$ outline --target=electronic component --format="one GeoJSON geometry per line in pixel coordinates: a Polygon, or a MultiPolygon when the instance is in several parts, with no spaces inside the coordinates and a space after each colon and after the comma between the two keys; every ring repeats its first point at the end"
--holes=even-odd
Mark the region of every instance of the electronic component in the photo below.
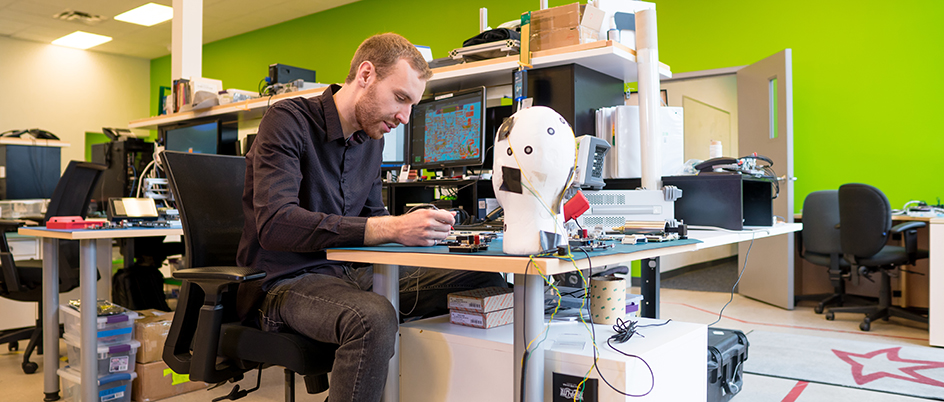
{"type": "Polygon", "coordinates": [[[488,250],[488,243],[482,242],[483,238],[479,235],[463,235],[461,236],[456,236],[456,241],[448,247],[450,252],[457,252],[470,253],[488,250]]]}
{"type": "Polygon", "coordinates": [[[139,221],[151,221],[156,220],[160,217],[154,199],[148,198],[109,198],[107,208],[107,216],[110,221],[134,220],[139,221]]]}
{"type": "Polygon", "coordinates": [[[584,135],[577,138],[577,173],[574,179],[574,185],[579,186],[581,188],[598,190],[602,189],[605,185],[603,178],[604,172],[603,168],[605,157],[611,147],[605,140],[589,135],[584,135]]]}
{"type": "Polygon", "coordinates": [[[306,82],[316,82],[316,71],[290,66],[283,64],[276,63],[269,66],[269,76],[265,79],[269,84],[284,83],[288,83],[292,81],[300,79],[306,82]]]}

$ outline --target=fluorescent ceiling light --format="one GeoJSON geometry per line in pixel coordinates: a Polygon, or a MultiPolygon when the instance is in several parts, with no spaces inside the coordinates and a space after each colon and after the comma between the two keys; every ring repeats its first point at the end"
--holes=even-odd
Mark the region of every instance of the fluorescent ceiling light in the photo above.
{"type": "Polygon", "coordinates": [[[121,14],[114,17],[115,20],[146,26],[151,26],[169,20],[173,18],[173,8],[163,5],[153,3],[149,3],[121,14]]]}
{"type": "Polygon", "coordinates": [[[81,49],[86,49],[111,41],[111,37],[89,33],[81,31],[76,31],[53,41],[52,44],[56,45],[81,49]]]}

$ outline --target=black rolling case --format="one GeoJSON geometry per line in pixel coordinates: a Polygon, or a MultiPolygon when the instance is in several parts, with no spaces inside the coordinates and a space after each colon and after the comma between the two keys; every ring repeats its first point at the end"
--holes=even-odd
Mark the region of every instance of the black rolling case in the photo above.
{"type": "Polygon", "coordinates": [[[721,402],[728,401],[742,389],[743,383],[743,363],[747,360],[749,343],[747,337],[742,331],[717,328],[708,328],[707,373],[708,377],[707,390],[707,402],[721,402]]]}

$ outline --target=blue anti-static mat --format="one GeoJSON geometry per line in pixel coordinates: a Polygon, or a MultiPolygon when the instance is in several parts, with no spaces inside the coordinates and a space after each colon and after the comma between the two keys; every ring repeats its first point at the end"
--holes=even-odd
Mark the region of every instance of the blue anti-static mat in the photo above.
{"type": "MultiPolygon", "coordinates": [[[[659,242],[631,245],[625,245],[616,243],[614,247],[604,250],[589,252],[590,257],[604,256],[609,255],[630,253],[647,250],[701,243],[701,240],[691,239],[685,239],[666,242],[659,242]]],[[[386,244],[384,245],[369,247],[351,247],[337,248],[335,249],[348,250],[375,251],[413,253],[442,254],[449,254],[448,246],[418,247],[408,247],[397,244],[386,244]]],[[[486,251],[470,253],[479,256],[510,256],[502,252],[502,240],[493,240],[486,251]]],[[[573,252],[573,259],[580,259],[587,258],[587,254],[580,252],[573,252]]],[[[553,255],[546,258],[556,258],[553,255]]],[[[468,254],[466,253],[452,253],[455,254],[468,254]]]]}

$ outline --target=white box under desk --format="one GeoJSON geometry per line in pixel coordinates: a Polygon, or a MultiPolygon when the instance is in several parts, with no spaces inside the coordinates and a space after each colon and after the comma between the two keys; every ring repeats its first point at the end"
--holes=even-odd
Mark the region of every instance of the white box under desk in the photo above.
{"type": "MultiPolygon", "coordinates": [[[[413,402],[474,401],[508,401],[513,392],[512,344],[513,326],[509,325],[490,329],[482,329],[450,324],[448,315],[401,324],[400,383],[400,400],[413,402]]],[[[599,402],[639,400],[650,401],[705,401],[707,386],[706,358],[707,334],[705,325],[672,321],[663,326],[640,328],[637,335],[624,344],[613,343],[620,351],[640,356],[648,362],[654,372],[655,384],[650,394],[643,398],[632,398],[616,393],[600,379],[598,383],[599,402]]],[[[581,322],[555,322],[549,326],[547,337],[541,345],[545,350],[545,401],[550,402],[558,390],[552,390],[552,372],[583,377],[591,367],[593,356],[588,329],[581,322]]],[[[595,325],[599,357],[598,366],[610,384],[629,394],[643,394],[650,388],[650,374],[645,365],[638,359],[623,356],[606,346],[606,340],[615,333],[610,325],[595,325]]],[[[662,323],[666,321],[640,318],[639,325],[662,323]]],[[[599,379],[599,374],[594,369],[588,377],[599,379]]]]}

